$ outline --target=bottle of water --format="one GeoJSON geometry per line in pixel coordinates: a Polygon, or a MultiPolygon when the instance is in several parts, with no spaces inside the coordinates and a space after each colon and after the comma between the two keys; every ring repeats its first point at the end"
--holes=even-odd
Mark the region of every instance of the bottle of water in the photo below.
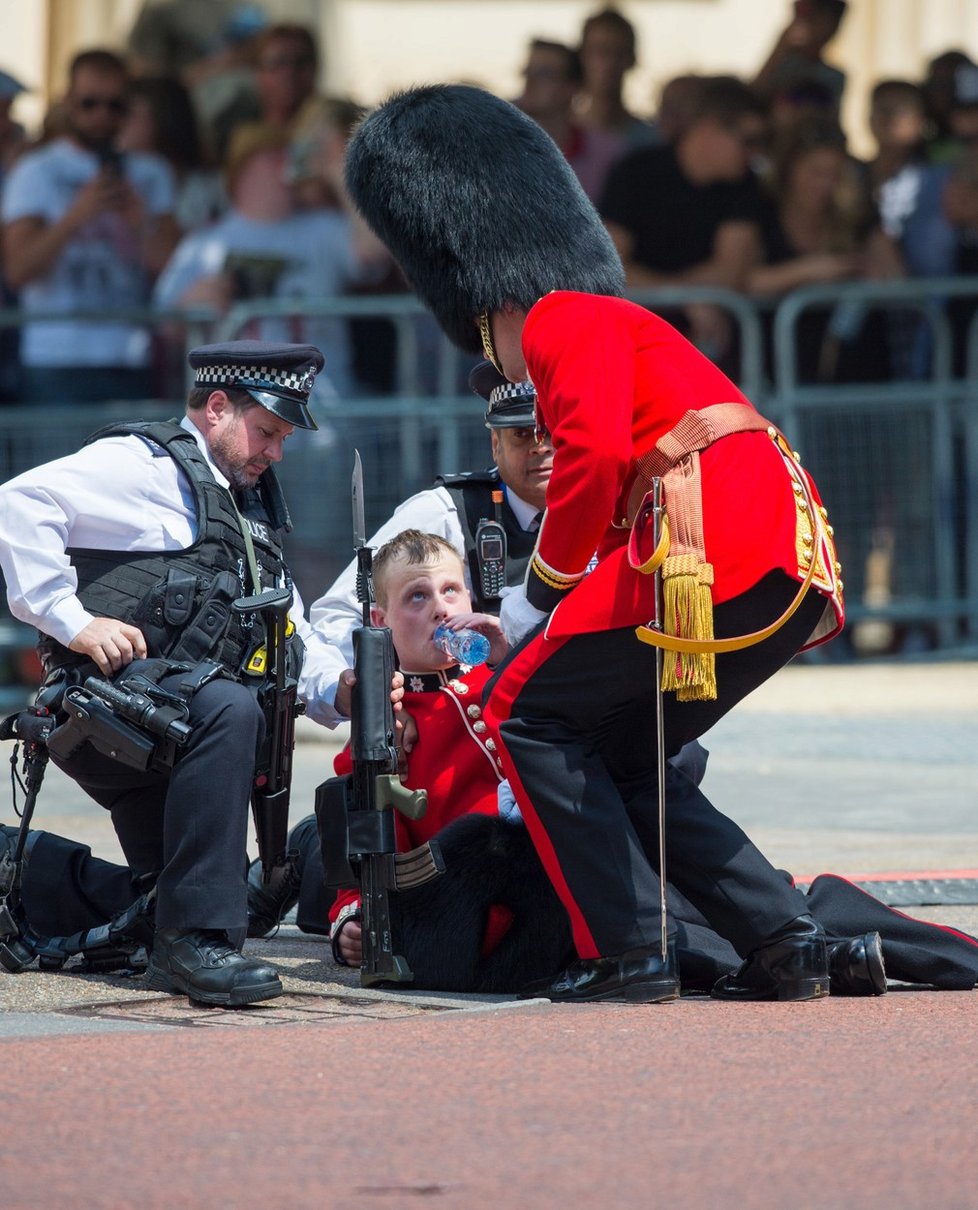
{"type": "Polygon", "coordinates": [[[475,666],[486,662],[490,652],[490,641],[482,634],[472,629],[452,630],[441,624],[434,633],[433,639],[436,645],[461,664],[475,666]]]}

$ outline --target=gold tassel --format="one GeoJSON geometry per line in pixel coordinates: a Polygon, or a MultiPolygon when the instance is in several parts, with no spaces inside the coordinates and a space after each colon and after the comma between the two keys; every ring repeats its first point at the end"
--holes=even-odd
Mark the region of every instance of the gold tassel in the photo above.
{"type": "MultiPolygon", "coordinates": [[[[679,637],[707,641],[714,639],[711,587],[713,580],[712,564],[699,561],[695,554],[668,556],[663,563],[662,575],[664,614],[664,633],[679,637]]],[[[677,701],[715,700],[717,696],[714,653],[697,654],[667,651],[663,669],[662,691],[675,691],[677,701]]]]}

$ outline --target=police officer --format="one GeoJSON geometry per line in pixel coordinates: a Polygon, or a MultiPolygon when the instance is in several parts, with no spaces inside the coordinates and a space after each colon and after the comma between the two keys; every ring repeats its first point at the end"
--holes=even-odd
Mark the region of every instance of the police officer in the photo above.
{"type": "MultiPolygon", "coordinates": [[[[419,492],[399,505],[390,519],[367,542],[376,549],[407,528],[444,537],[463,555],[467,583],[476,611],[498,613],[501,599],[484,591],[476,535],[481,518],[492,520],[498,514],[492,493],[502,492],[498,515],[506,536],[505,584],[511,586],[522,582],[534,545],[552,468],[553,450],[547,433],[536,434],[534,414],[535,394],[532,382],[510,383],[486,360],[474,367],[468,383],[488,403],[484,418],[490,433],[494,466],[488,470],[440,476],[433,487],[419,492]]],[[[352,663],[352,633],[361,624],[362,610],[356,595],[356,561],[352,561],[322,596],[309,607],[309,620],[317,632],[342,650],[348,663],[352,663]]]]}
{"type": "MultiPolygon", "coordinates": [[[[276,586],[292,588],[280,541],[289,519],[272,467],[295,428],[316,428],[306,404],[324,356],[313,346],[238,342],[194,349],[188,357],[196,375],[182,421],[117,425],[100,431],[74,454],[28,471],[0,488],[0,557],[13,616],[37,627],[48,689],[99,674],[120,685],[137,672],[159,680],[159,686],[188,699],[190,736],[168,768],[137,771],[84,743],[57,764],[109,813],[134,880],[157,874],[156,922],[147,982],[152,989],[184,993],[197,1002],[234,1006],[275,997],[283,989],[274,969],[239,952],[246,932],[246,835],[256,756],[265,728],[255,692],[262,679],[243,672],[263,633],[259,617],[234,611],[232,600],[276,586]],[[189,673],[169,671],[165,659],[206,671],[192,684],[189,673]]],[[[308,695],[337,680],[343,657],[312,636],[294,592],[289,659],[297,666],[303,639],[310,640],[300,691],[308,695]]]]}

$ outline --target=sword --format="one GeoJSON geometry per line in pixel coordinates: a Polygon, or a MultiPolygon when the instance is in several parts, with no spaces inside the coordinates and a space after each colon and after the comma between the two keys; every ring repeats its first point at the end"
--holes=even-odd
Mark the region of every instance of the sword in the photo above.
{"type": "MultiPolygon", "coordinates": [[[[661,955],[664,964],[667,960],[668,937],[667,920],[665,817],[665,798],[666,764],[664,730],[664,696],[662,686],[664,651],[661,646],[655,645],[656,708],[658,803],[658,847],[660,882],[661,955]]],[[[653,506],[653,549],[657,549],[661,536],[663,514],[662,483],[660,477],[652,477],[653,506]]],[[[662,577],[661,565],[654,571],[654,612],[653,627],[658,633],[663,633],[662,577]]]]}

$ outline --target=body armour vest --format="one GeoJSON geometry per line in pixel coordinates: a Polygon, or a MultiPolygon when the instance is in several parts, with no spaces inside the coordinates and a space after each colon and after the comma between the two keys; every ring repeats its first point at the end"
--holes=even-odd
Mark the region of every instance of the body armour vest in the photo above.
{"type": "MultiPolygon", "coordinates": [[[[236,676],[249,656],[264,640],[264,627],[258,615],[241,614],[230,607],[235,598],[258,591],[251,583],[246,544],[232,495],[216,481],[193,435],[173,421],[112,425],[93,434],[85,444],[112,436],[137,435],[158,448],[158,456],[172,456],[191,488],[197,520],[197,538],[187,549],[169,551],[110,551],[69,547],[67,551],[78,578],[77,596],[91,615],[117,618],[138,627],[145,636],[149,656],[194,663],[211,658],[236,676]]],[[[283,559],[279,532],[289,529],[288,511],[271,467],[262,474],[258,488],[245,494],[238,505],[250,534],[262,589],[290,584],[283,559]]],[[[86,660],[42,633],[38,648],[46,671],[81,663],[86,660]]]]}
{"type": "MultiPolygon", "coordinates": [[[[494,519],[495,515],[492,492],[501,488],[501,480],[497,468],[484,471],[442,476],[436,479],[436,485],[444,486],[454,498],[464,538],[464,553],[472,585],[472,603],[475,611],[498,615],[501,603],[499,598],[483,598],[481,588],[481,579],[476,550],[475,535],[480,519],[494,519]]],[[[507,537],[507,550],[505,582],[508,586],[516,586],[522,582],[536,543],[537,534],[528,532],[521,527],[504,494],[504,499],[500,518],[507,537]]]]}

